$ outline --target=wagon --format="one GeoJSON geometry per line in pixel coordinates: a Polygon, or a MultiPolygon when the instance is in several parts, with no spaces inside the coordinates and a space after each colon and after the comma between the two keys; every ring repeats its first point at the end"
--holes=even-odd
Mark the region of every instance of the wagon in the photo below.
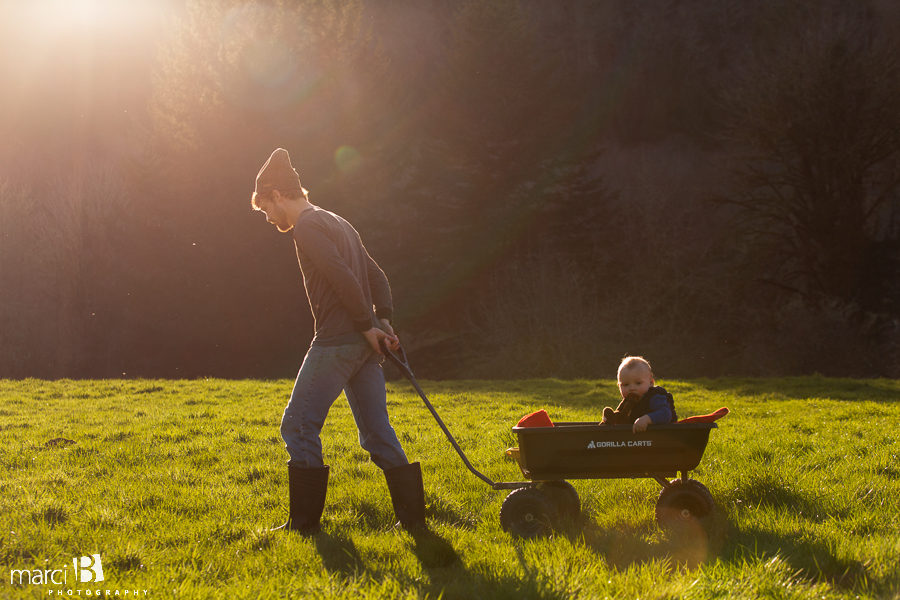
{"type": "Polygon", "coordinates": [[[504,530],[517,537],[534,537],[548,534],[565,521],[573,521],[580,515],[580,498],[568,479],[653,478],[662,488],[656,504],[655,517],[662,528],[671,529],[683,524],[707,520],[714,510],[714,500],[704,485],[688,476],[699,464],[708,442],[710,431],[718,426],[712,422],[700,422],[652,425],[643,433],[633,433],[631,425],[601,425],[596,422],[562,422],[540,427],[515,426],[511,429],[517,435],[519,446],[506,452],[517,460],[525,481],[496,482],[474,468],[416,381],[402,347],[395,353],[383,346],[384,353],[409,380],[468,469],[495,490],[511,490],[501,506],[500,523],[504,530]]]}
{"type": "Polygon", "coordinates": [[[576,490],[567,480],[580,479],[653,478],[662,488],[656,505],[655,516],[661,527],[670,528],[681,523],[706,519],[712,513],[714,506],[713,497],[704,485],[688,476],[699,464],[708,442],[710,431],[718,426],[714,423],[689,423],[650,426],[647,431],[634,434],[630,425],[600,425],[595,422],[560,422],[551,427],[512,427],[520,446],[506,451],[516,459],[528,484],[513,490],[504,501],[500,515],[501,524],[506,531],[524,538],[548,533],[560,519],[574,519],[580,512],[580,502],[576,490]]]}

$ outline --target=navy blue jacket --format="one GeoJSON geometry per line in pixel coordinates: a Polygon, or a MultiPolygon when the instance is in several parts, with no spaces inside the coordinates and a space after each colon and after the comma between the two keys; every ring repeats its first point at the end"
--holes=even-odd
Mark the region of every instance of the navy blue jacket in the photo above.
{"type": "Polygon", "coordinates": [[[674,401],[672,395],[663,388],[658,386],[652,386],[644,395],[632,411],[631,414],[632,421],[644,415],[649,415],[653,424],[662,424],[675,422],[678,420],[674,405],[674,401]]]}

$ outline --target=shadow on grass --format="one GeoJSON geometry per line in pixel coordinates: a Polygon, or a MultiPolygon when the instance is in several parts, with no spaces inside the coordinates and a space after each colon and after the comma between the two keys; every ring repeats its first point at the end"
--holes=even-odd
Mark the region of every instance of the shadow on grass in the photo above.
{"type": "MultiPolygon", "coordinates": [[[[673,568],[694,568],[716,559],[737,565],[745,564],[752,557],[764,560],[778,556],[803,578],[813,582],[824,583],[846,589],[855,588],[869,580],[865,564],[857,560],[837,556],[835,550],[825,543],[789,534],[781,534],[756,528],[738,528],[721,508],[717,507],[712,517],[702,522],[689,522],[660,536],[651,535],[656,526],[652,523],[632,524],[619,524],[609,527],[601,527],[589,516],[584,516],[561,532],[575,543],[582,543],[618,570],[625,570],[634,565],[662,559],[670,560],[673,568]]],[[[796,497],[785,491],[787,505],[807,506],[807,499],[796,497]]]]}
{"type": "MultiPolygon", "coordinates": [[[[865,564],[858,560],[837,556],[835,549],[824,542],[799,537],[791,533],[782,534],[757,528],[739,528],[729,517],[720,504],[712,516],[702,522],[689,522],[660,536],[649,536],[656,525],[652,523],[636,525],[623,524],[604,528],[585,515],[565,533],[575,542],[579,541],[604,558],[608,564],[620,570],[656,559],[670,559],[673,567],[693,568],[716,559],[740,566],[752,558],[763,561],[778,556],[803,578],[813,582],[824,583],[846,589],[855,588],[869,580],[865,564]]],[[[779,486],[766,491],[765,504],[779,506],[792,512],[802,509],[815,515],[817,507],[815,501],[779,486]]]]}
{"type": "Polygon", "coordinates": [[[820,522],[828,518],[846,516],[846,511],[830,505],[824,495],[818,493],[814,490],[795,489],[790,485],[768,471],[753,473],[749,478],[739,483],[734,489],[726,491],[718,499],[724,506],[739,502],[746,506],[762,506],[789,511],[793,514],[800,515],[814,522],[820,522]]]}
{"type": "Polygon", "coordinates": [[[623,571],[632,566],[667,559],[673,569],[692,569],[716,558],[723,545],[723,540],[727,525],[716,515],[703,520],[687,522],[664,532],[659,532],[654,522],[646,522],[638,524],[618,523],[611,526],[601,526],[589,515],[583,514],[580,518],[559,529],[574,544],[582,544],[599,556],[611,567],[623,571]]]}
{"type": "MultiPolygon", "coordinates": [[[[542,574],[531,567],[527,567],[525,576],[498,576],[492,573],[468,569],[460,559],[455,549],[445,538],[430,529],[412,532],[398,531],[396,536],[403,539],[429,576],[425,578],[417,577],[404,581],[405,587],[419,590],[422,595],[449,600],[470,600],[474,598],[487,598],[502,600],[520,600],[531,598],[563,600],[569,597],[563,593],[554,589],[542,574]]],[[[358,577],[363,574],[373,581],[383,580],[384,573],[368,566],[353,542],[342,535],[322,531],[312,538],[326,570],[346,579],[358,577]]]]}
{"type": "Polygon", "coordinates": [[[370,570],[364,563],[360,554],[355,545],[349,538],[339,535],[334,535],[324,532],[317,533],[313,538],[316,549],[321,557],[323,565],[327,570],[346,577],[355,576],[361,573],[366,572],[377,578],[377,573],[370,570]]]}
{"type": "Polygon", "coordinates": [[[413,541],[412,551],[426,570],[448,567],[459,562],[459,557],[452,545],[445,539],[435,532],[429,529],[409,531],[413,541]]]}
{"type": "MultiPolygon", "coordinates": [[[[553,600],[564,600],[569,597],[565,592],[554,588],[553,582],[547,580],[544,574],[526,562],[517,548],[525,573],[521,575],[499,575],[488,570],[472,569],[467,568],[450,542],[432,529],[409,532],[397,530],[397,538],[407,545],[420,563],[427,576],[411,578],[403,582],[405,587],[416,589],[424,596],[452,600],[470,600],[474,598],[488,598],[500,600],[520,600],[534,598],[553,600]]],[[[311,538],[326,570],[344,579],[356,578],[363,575],[375,582],[383,579],[384,573],[370,567],[350,539],[338,533],[322,531],[311,538]]]]}
{"type": "MultiPolygon", "coordinates": [[[[799,536],[794,532],[779,533],[754,527],[739,527],[729,520],[728,527],[730,532],[720,556],[721,560],[739,564],[745,563],[749,557],[781,558],[803,578],[816,582],[824,582],[840,588],[853,588],[869,580],[865,564],[857,560],[838,556],[835,549],[824,542],[799,536]]],[[[787,513],[792,517],[800,516],[811,523],[821,522],[828,518],[847,516],[844,511],[829,505],[826,498],[806,491],[793,489],[790,484],[779,480],[766,472],[743,483],[724,498],[722,502],[739,501],[750,507],[766,507],[787,513]]],[[[718,514],[725,514],[720,507],[718,514]]]]}
{"type": "MultiPolygon", "coordinates": [[[[445,567],[427,567],[423,561],[423,566],[428,574],[428,581],[425,585],[419,580],[407,582],[409,586],[417,588],[429,597],[441,598],[445,600],[470,600],[474,598],[489,598],[493,600],[521,600],[539,598],[543,600],[567,600],[571,596],[561,589],[542,572],[527,563],[518,544],[515,550],[524,571],[523,575],[511,574],[498,574],[487,567],[470,569],[457,560],[445,567]]],[[[422,548],[418,545],[416,552],[418,556],[422,548]]]]}
{"type": "Polygon", "coordinates": [[[868,577],[865,564],[857,560],[840,557],[826,544],[818,541],[800,538],[790,535],[782,535],[755,528],[739,529],[733,526],[731,535],[719,559],[737,564],[744,564],[749,557],[781,558],[804,578],[816,582],[824,582],[837,587],[847,589],[853,588],[867,581],[868,577]]]}

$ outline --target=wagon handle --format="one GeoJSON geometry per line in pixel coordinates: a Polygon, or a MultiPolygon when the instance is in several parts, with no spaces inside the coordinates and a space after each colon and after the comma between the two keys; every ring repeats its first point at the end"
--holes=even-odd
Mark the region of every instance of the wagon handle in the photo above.
{"type": "Polygon", "coordinates": [[[398,354],[394,352],[381,340],[381,348],[384,355],[394,363],[411,383],[426,406],[429,410],[460,457],[467,468],[474,474],[489,485],[494,489],[498,489],[498,484],[474,468],[459,445],[434,408],[417,382],[413,373],[409,365],[405,351],[400,345],[398,348],[398,354]]]}

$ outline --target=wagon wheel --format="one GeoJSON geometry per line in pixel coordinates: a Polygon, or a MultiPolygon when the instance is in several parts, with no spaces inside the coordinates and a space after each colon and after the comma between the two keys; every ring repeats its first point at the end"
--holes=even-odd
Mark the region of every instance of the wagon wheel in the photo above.
{"type": "Polygon", "coordinates": [[[552,530],[556,515],[556,510],[546,494],[540,489],[533,487],[527,487],[513,490],[504,501],[500,511],[500,522],[503,529],[515,537],[531,538],[548,535],[552,530]]]}
{"type": "Polygon", "coordinates": [[[580,516],[581,508],[579,496],[575,488],[569,482],[562,480],[557,481],[548,481],[540,483],[538,488],[547,495],[560,517],[574,521],[580,516]]]}
{"type": "Polygon", "coordinates": [[[658,523],[663,529],[672,529],[697,521],[703,521],[712,514],[714,507],[714,500],[708,489],[698,481],[690,479],[686,480],[676,479],[661,491],[656,506],[655,516],[658,523]]]}

